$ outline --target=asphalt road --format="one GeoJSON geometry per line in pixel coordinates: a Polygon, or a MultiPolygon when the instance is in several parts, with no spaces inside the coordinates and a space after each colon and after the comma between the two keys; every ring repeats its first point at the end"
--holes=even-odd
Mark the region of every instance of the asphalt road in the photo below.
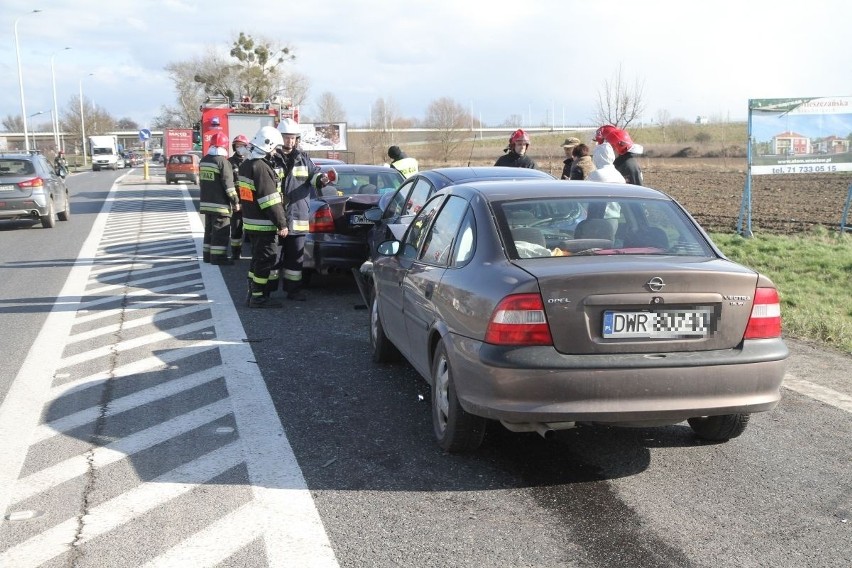
{"type": "MultiPolygon", "coordinates": [[[[687,425],[639,429],[581,426],[546,441],[535,434],[511,434],[498,427],[491,428],[481,451],[465,457],[442,453],[432,439],[428,387],[407,364],[377,365],[370,361],[366,311],[353,281],[342,277],[314,279],[306,303],[288,302],[279,310],[248,310],[244,305],[247,260],[219,269],[234,306],[223,306],[238,318],[244,336],[237,342],[252,349],[243,362],[259,370],[335,558],[323,565],[357,566],[704,567],[847,567],[852,556],[852,457],[852,387],[849,370],[852,357],[791,341],[790,386],[776,410],[754,416],[744,435],[723,445],[697,441],[687,425]]],[[[4,341],[0,347],[0,397],[5,397],[91,229],[112,181],[123,172],[86,173],[69,178],[74,200],[71,220],[51,231],[0,222],[0,307],[4,341]]],[[[160,538],[189,538],[216,524],[219,515],[202,505],[204,492],[222,492],[221,483],[204,483],[180,504],[195,511],[194,522],[164,505],[156,520],[180,536],[132,534],[137,565],[160,538]]],[[[237,552],[209,565],[273,565],[263,544],[267,537],[242,543],[237,552]]],[[[78,565],[108,566],[107,551],[132,536],[119,529],[102,537],[78,565]]],[[[228,502],[251,482],[236,472],[226,479],[228,502]]],[[[236,383],[223,383],[195,393],[193,398],[211,398],[216,388],[233,394],[236,383]]],[[[116,480],[97,478],[92,482],[106,491],[116,480]]],[[[30,454],[27,471],[36,469],[30,454]]],[[[215,281],[205,273],[205,287],[215,281]]],[[[0,539],[7,547],[14,539],[0,539]]]]}

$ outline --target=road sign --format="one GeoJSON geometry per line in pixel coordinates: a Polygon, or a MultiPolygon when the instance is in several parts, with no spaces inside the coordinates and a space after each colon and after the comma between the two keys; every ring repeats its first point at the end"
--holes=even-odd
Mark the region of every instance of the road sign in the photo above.
{"type": "Polygon", "coordinates": [[[141,129],[139,132],[139,137],[140,141],[146,141],[150,139],[151,137],[151,131],[148,129],[141,129]]]}

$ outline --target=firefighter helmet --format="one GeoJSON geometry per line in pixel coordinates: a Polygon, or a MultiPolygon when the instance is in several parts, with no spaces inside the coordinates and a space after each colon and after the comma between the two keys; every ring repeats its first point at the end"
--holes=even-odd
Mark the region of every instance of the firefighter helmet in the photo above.
{"type": "Polygon", "coordinates": [[[266,153],[271,153],[279,146],[283,146],[283,141],[281,133],[278,130],[271,126],[264,126],[256,133],[250,144],[254,147],[266,153]]]}
{"type": "Polygon", "coordinates": [[[240,134],[233,139],[232,144],[232,148],[235,152],[237,144],[242,144],[248,147],[249,143],[249,142],[248,138],[244,135],[240,134]]]}
{"type": "Polygon", "coordinates": [[[522,129],[517,129],[510,137],[509,142],[510,146],[520,142],[525,144],[529,145],[530,141],[529,137],[526,132],[522,129]]]}
{"type": "Polygon", "coordinates": [[[631,149],[634,144],[629,134],[624,130],[616,128],[613,128],[605,134],[606,141],[610,143],[610,144],[618,155],[622,155],[631,149]]]}
{"type": "Polygon", "coordinates": [[[301,131],[297,122],[291,118],[285,118],[280,121],[278,126],[278,130],[282,135],[285,134],[301,136],[301,131]]]}
{"type": "Polygon", "coordinates": [[[228,145],[228,138],[222,131],[214,133],[211,139],[210,143],[212,147],[213,146],[227,149],[228,145]]]}
{"type": "Polygon", "coordinates": [[[595,134],[594,139],[596,143],[601,144],[606,141],[607,133],[617,128],[615,126],[607,124],[602,126],[598,128],[595,134]]]}

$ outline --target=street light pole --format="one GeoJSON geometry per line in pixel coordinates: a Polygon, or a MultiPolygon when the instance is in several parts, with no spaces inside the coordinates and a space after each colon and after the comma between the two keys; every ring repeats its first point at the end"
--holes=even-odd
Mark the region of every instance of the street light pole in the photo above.
{"type": "MultiPolygon", "coordinates": [[[[32,136],[32,145],[34,150],[36,151],[38,150],[36,140],[36,133],[35,129],[33,129],[32,136]]],[[[28,116],[31,118],[45,113],[48,112],[52,114],[53,111],[50,110],[46,111],[39,111],[28,116]]]]}
{"type": "MultiPolygon", "coordinates": [[[[51,70],[53,94],[53,105],[54,109],[53,114],[53,129],[55,149],[58,153],[61,150],[58,132],[58,112],[55,75],[54,60],[58,52],[51,55],[51,70]]],[[[62,50],[70,50],[70,47],[66,47],[62,50]]]]}
{"type": "Polygon", "coordinates": [[[86,140],[85,130],[84,113],[82,82],[83,78],[95,75],[92,73],[88,73],[85,77],[81,77],[79,81],[80,112],[81,118],[82,149],[84,160],[84,167],[87,167],[86,140]]]}
{"type": "MultiPolygon", "coordinates": [[[[22,74],[22,68],[20,58],[20,53],[17,27],[20,17],[14,21],[14,30],[16,54],[18,73],[22,118],[24,130],[25,151],[30,152],[27,127],[27,119],[24,95],[23,79],[22,74]]],[[[37,13],[42,10],[35,9],[30,13],[37,13]]]]}

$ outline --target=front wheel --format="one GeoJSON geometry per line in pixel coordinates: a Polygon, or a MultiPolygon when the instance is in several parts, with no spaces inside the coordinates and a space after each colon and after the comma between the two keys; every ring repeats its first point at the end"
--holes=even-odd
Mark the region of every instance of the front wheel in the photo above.
{"type": "Polygon", "coordinates": [[[375,291],[373,291],[372,296],[370,318],[370,340],[372,355],[372,360],[377,363],[384,363],[397,361],[400,357],[400,353],[385,334],[379,313],[378,302],[375,291]]]}
{"type": "Polygon", "coordinates": [[[68,221],[70,216],[70,207],[69,198],[66,192],[65,199],[65,203],[64,210],[58,213],[58,219],[61,221],[68,221]]]}
{"type": "Polygon", "coordinates": [[[432,413],[434,433],[440,447],[446,451],[452,453],[472,452],[479,448],[483,441],[486,431],[487,419],[470,414],[463,409],[457,397],[451,366],[443,342],[438,347],[433,359],[432,370],[432,413]]]}
{"type": "Polygon", "coordinates": [[[732,438],[736,438],[743,433],[748,423],[750,416],[749,414],[730,414],[716,416],[696,417],[688,419],[688,423],[699,438],[710,441],[726,441],[732,438]]]}

